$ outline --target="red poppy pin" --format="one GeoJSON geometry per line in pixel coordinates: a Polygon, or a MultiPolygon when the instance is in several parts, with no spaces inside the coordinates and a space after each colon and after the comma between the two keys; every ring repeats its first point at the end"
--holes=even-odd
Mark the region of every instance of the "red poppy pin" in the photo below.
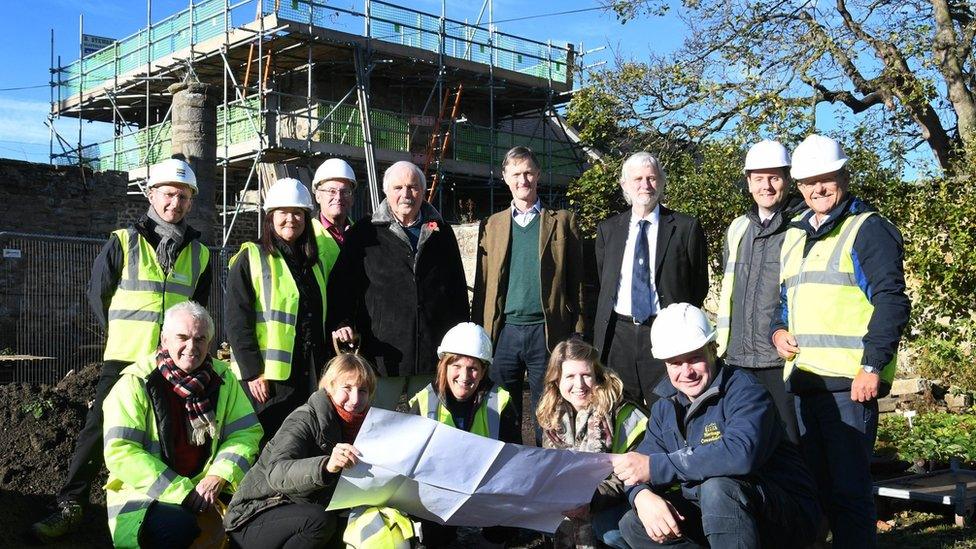
{"type": "Polygon", "coordinates": [[[431,221],[426,224],[428,230],[432,232],[434,232],[439,231],[439,227],[436,221],[431,221]]]}

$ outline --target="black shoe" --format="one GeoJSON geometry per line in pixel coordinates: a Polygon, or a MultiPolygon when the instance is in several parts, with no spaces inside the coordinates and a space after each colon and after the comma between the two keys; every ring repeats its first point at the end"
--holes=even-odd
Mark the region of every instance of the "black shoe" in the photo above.
{"type": "Polygon", "coordinates": [[[78,530],[83,517],[83,509],[80,503],[73,501],[65,501],[58,504],[58,510],[42,520],[33,524],[31,528],[32,533],[40,542],[50,542],[78,530]]]}

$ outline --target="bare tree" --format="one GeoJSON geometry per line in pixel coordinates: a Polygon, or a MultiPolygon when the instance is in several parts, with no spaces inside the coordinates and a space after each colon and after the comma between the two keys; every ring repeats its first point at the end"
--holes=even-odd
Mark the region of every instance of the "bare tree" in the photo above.
{"type": "MultiPolygon", "coordinates": [[[[976,141],[976,107],[973,46],[976,25],[970,0],[835,0],[831,2],[780,0],[737,1],[719,0],[686,0],[677,8],[689,31],[683,46],[671,55],[621,63],[593,78],[597,90],[617,100],[621,113],[638,124],[694,140],[724,132],[787,134],[808,131],[817,104],[826,103],[845,106],[852,114],[873,115],[873,121],[885,125],[885,134],[907,147],[928,145],[940,167],[947,170],[966,144],[976,141]]],[[[665,0],[617,0],[608,4],[625,20],[639,18],[653,40],[654,17],[669,8],[665,0]]]]}

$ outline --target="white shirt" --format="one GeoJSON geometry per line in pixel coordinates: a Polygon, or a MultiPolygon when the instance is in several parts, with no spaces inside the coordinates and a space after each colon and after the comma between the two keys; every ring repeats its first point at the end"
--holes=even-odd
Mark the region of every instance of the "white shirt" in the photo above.
{"type": "MultiPolygon", "coordinates": [[[[632,317],[631,304],[632,306],[631,290],[635,245],[639,230],[639,218],[632,213],[630,218],[628,234],[624,250],[614,311],[619,314],[632,317]]],[[[646,231],[646,237],[648,241],[649,278],[650,290],[652,298],[651,315],[656,315],[660,308],[660,301],[656,289],[654,277],[656,261],[656,246],[659,224],[659,204],[643,219],[650,223],[646,231]]]]}
{"type": "Polygon", "coordinates": [[[526,227],[534,218],[537,214],[541,213],[542,208],[541,199],[537,198],[536,203],[526,211],[524,212],[518,209],[515,205],[514,199],[511,204],[511,206],[513,219],[515,223],[522,227],[526,227]]]}

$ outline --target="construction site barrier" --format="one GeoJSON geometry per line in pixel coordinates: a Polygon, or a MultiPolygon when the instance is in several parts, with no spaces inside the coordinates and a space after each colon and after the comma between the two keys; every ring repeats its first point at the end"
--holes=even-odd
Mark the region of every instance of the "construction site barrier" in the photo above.
{"type": "MultiPolygon", "coordinates": [[[[2,253],[0,260],[0,383],[20,382],[55,384],[71,370],[77,371],[89,363],[101,361],[105,339],[105,332],[97,322],[88,301],[87,292],[92,264],[107,239],[70,237],[11,232],[0,232],[0,246],[2,253]]],[[[213,276],[208,309],[213,317],[217,330],[212,352],[223,339],[223,300],[228,260],[235,249],[210,248],[213,276]]]]}

